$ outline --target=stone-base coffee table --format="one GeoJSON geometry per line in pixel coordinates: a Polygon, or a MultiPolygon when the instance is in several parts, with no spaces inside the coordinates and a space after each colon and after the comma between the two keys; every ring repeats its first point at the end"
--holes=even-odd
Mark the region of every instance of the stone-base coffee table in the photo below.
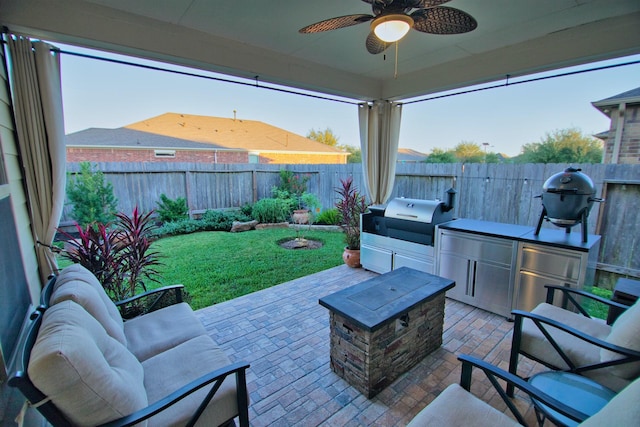
{"type": "Polygon", "coordinates": [[[403,373],[407,371],[442,344],[444,317],[445,292],[455,286],[454,281],[408,268],[403,267],[319,299],[319,303],[330,310],[331,349],[330,353],[332,370],[369,398],[373,397],[403,373]]]}

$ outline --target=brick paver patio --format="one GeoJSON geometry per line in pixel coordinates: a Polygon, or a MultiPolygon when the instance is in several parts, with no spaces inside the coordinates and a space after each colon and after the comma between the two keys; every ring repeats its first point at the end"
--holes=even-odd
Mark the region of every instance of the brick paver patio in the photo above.
{"type": "MultiPolygon", "coordinates": [[[[244,360],[251,364],[247,377],[250,399],[250,420],[252,426],[405,426],[409,420],[450,384],[460,381],[460,365],[456,354],[471,354],[507,370],[512,324],[504,318],[449,299],[446,303],[443,342],[442,346],[372,399],[368,399],[331,371],[329,360],[329,312],[318,304],[319,298],[371,278],[377,274],[364,270],[341,266],[197,311],[198,315],[213,338],[226,352],[233,361],[244,360]]],[[[505,406],[482,375],[478,375],[471,386],[474,394],[503,411],[505,406]]],[[[526,411],[528,420],[535,424],[533,411],[527,399],[516,396],[517,404],[526,411]]],[[[541,368],[525,360],[519,365],[519,372],[533,372],[541,368]]]]}

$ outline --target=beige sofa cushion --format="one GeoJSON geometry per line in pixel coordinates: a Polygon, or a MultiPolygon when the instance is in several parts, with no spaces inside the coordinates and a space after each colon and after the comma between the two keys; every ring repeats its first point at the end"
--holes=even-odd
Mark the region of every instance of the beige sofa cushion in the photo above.
{"type": "Polygon", "coordinates": [[[80,305],[99,322],[105,329],[109,335],[117,340],[122,344],[126,346],[127,342],[124,330],[123,321],[119,314],[117,309],[111,301],[106,305],[100,293],[107,294],[102,290],[98,291],[94,285],[85,280],[73,276],[84,277],[82,273],[77,275],[68,271],[66,267],[61,274],[62,280],[58,279],[54,287],[54,291],[51,296],[50,301],[50,305],[54,305],[66,300],[70,300],[80,305]]]}
{"type": "MultiPolygon", "coordinates": [[[[612,325],[610,334],[606,337],[606,341],[615,345],[640,352],[640,303],[636,302],[621,314],[612,325]]],[[[640,362],[635,362],[612,367],[610,369],[614,374],[627,379],[634,379],[640,375],[640,362]]],[[[602,361],[610,361],[620,358],[620,354],[602,349],[600,355],[602,361]]]]}
{"type": "MultiPolygon", "coordinates": [[[[230,361],[221,349],[217,348],[209,336],[201,336],[183,343],[171,349],[157,355],[143,362],[144,373],[144,382],[149,403],[153,403],[192,381],[212,371],[228,365],[230,361]]],[[[200,426],[217,426],[239,414],[236,399],[236,391],[235,374],[225,380],[207,409],[196,424],[200,426]]],[[[195,411],[209,390],[209,386],[198,391],[149,420],[149,426],[156,426],[160,427],[184,425],[195,411]]]]}
{"type": "Polygon", "coordinates": [[[124,332],[129,350],[141,361],[145,360],[177,345],[201,335],[206,335],[206,331],[202,323],[194,314],[190,306],[186,302],[169,306],[129,320],[124,323],[124,332]]]}
{"type": "Polygon", "coordinates": [[[144,371],[137,359],[120,343],[108,335],[100,324],[80,306],[72,301],[63,301],[51,307],[45,312],[36,342],[32,351],[28,371],[30,377],[35,386],[51,398],[52,402],[75,424],[82,426],[92,426],[110,421],[129,414],[147,406],[146,392],[144,388],[144,371]]]}
{"type": "Polygon", "coordinates": [[[108,296],[93,274],[79,264],[75,264],[63,269],[56,281],[50,304],[54,305],[61,301],[71,300],[79,304],[103,325],[108,334],[124,345],[141,361],[195,337],[206,334],[204,327],[188,304],[184,303],[177,304],[128,320],[124,323],[117,308],[108,296]]]}
{"type": "Polygon", "coordinates": [[[457,384],[451,384],[442,393],[412,419],[406,427],[422,427],[467,426],[482,427],[521,426],[515,420],[484,402],[465,390],[457,384]]]}
{"type": "Polygon", "coordinates": [[[101,283],[97,279],[94,274],[80,264],[73,264],[63,269],[56,280],[56,287],[57,287],[63,284],[68,280],[80,280],[92,286],[97,291],[100,298],[103,302],[108,311],[109,315],[115,320],[123,321],[119,311],[111,299],[106,293],[101,283]]]}
{"type": "MultiPolygon", "coordinates": [[[[541,303],[531,312],[542,316],[553,319],[597,338],[604,340],[610,335],[612,327],[607,325],[603,320],[586,318],[585,316],[545,303],[541,303]]],[[[535,325],[528,319],[523,320],[521,350],[533,356],[562,369],[569,369],[566,364],[535,325]]],[[[549,328],[552,335],[570,358],[578,365],[596,364],[601,362],[601,348],[554,328],[549,328]]],[[[582,374],[615,391],[619,391],[629,384],[629,380],[620,376],[616,368],[610,367],[596,370],[586,371],[582,374]]]]}
{"type": "MultiPolygon", "coordinates": [[[[604,340],[609,334],[612,328],[603,321],[592,320],[582,315],[545,303],[541,303],[534,309],[532,313],[555,320],[560,323],[570,326],[590,335],[604,340]]],[[[569,368],[564,361],[558,354],[534,323],[528,319],[523,320],[521,350],[533,356],[552,364],[561,369],[569,368]]],[[[600,362],[599,348],[571,335],[544,324],[565,352],[576,364],[581,365],[600,362]]]]}
{"type": "Polygon", "coordinates": [[[637,379],[630,384],[616,395],[611,401],[598,412],[580,424],[580,427],[600,427],[604,426],[619,427],[629,427],[638,425],[640,418],[640,405],[638,404],[640,399],[640,379],[637,379]]]}

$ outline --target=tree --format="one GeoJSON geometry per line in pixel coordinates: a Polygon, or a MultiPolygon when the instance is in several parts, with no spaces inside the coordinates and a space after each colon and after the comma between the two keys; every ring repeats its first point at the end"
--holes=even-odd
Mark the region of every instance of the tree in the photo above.
{"type": "Polygon", "coordinates": [[[490,153],[486,153],[485,158],[485,163],[500,163],[502,159],[501,158],[497,153],[493,152],[488,152],[490,153]]]}
{"type": "Polygon", "coordinates": [[[458,161],[453,151],[450,150],[446,151],[438,148],[434,148],[431,153],[424,162],[427,163],[457,163],[458,161]]]}
{"type": "Polygon", "coordinates": [[[459,162],[464,163],[481,163],[484,161],[485,155],[480,145],[476,143],[462,141],[454,147],[453,151],[455,155],[459,162]]]}
{"type": "Polygon", "coordinates": [[[316,131],[313,129],[307,134],[307,138],[311,139],[318,142],[331,146],[336,147],[338,144],[339,137],[336,136],[331,129],[327,127],[324,131],[316,131]]]}
{"type": "Polygon", "coordinates": [[[557,130],[546,134],[539,143],[529,143],[524,145],[522,149],[522,155],[518,157],[518,161],[522,163],[600,163],[602,160],[602,142],[595,138],[583,135],[580,130],[573,128],[557,130]]]}
{"type": "Polygon", "coordinates": [[[350,154],[347,159],[348,164],[349,163],[362,163],[362,153],[360,148],[349,145],[342,145],[337,148],[339,148],[350,153],[350,154]]]}
{"type": "Polygon", "coordinates": [[[88,225],[97,223],[106,224],[114,220],[117,207],[117,200],[114,195],[112,184],[104,181],[104,176],[102,172],[93,170],[91,163],[87,162],[80,162],[80,172],[74,176],[70,176],[67,188],[67,195],[69,200],[73,206],[71,215],[77,222],[80,226],[85,227],[88,225]]]}

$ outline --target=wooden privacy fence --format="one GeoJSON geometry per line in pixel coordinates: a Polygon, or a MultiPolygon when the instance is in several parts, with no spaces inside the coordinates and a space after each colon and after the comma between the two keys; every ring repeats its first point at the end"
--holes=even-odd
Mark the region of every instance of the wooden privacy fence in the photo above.
{"type": "MultiPolygon", "coordinates": [[[[164,192],[171,199],[185,197],[191,214],[210,209],[237,208],[272,195],[271,188],[279,184],[279,171],[283,168],[309,177],[308,191],[319,197],[323,210],[332,207],[336,200],[335,190],[340,184],[340,180],[352,176],[356,186],[364,193],[364,184],[361,164],[330,165],[197,164],[152,163],[97,163],[96,167],[104,173],[106,180],[112,183],[120,212],[131,212],[135,206],[146,211],[157,208],[157,203],[164,192]]],[[[553,174],[563,171],[568,164],[453,164],[398,163],[396,173],[396,179],[392,196],[422,199],[444,199],[449,188],[456,189],[454,216],[522,225],[536,226],[542,208],[540,199],[534,197],[541,194],[544,182],[553,174]]],[[[579,168],[593,180],[597,190],[596,197],[606,198],[605,203],[595,203],[589,217],[588,228],[589,233],[602,235],[599,269],[640,278],[640,256],[638,232],[640,228],[640,167],[633,165],[582,164],[570,166],[579,168]]],[[[65,206],[61,223],[71,222],[70,206],[65,206]]],[[[68,164],[71,175],[79,170],[79,164],[68,164]]],[[[544,227],[555,228],[552,224],[545,222],[544,227]]],[[[572,232],[581,232],[577,225],[572,232]]]]}

